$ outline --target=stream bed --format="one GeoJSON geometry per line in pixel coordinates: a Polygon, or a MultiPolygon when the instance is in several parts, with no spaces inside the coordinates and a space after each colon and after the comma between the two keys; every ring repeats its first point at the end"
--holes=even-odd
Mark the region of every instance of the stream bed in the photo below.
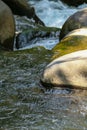
{"type": "MultiPolygon", "coordinates": [[[[0,130],[87,130],[87,90],[78,90],[70,89],[57,88],[45,89],[40,83],[40,79],[43,71],[45,67],[51,60],[51,58],[53,54],[50,47],[52,47],[54,42],[54,44],[56,44],[55,39],[53,40],[52,38],[52,42],[46,42],[48,43],[45,47],[43,43],[41,47],[37,42],[36,44],[38,45],[29,48],[29,46],[21,50],[16,50],[12,52],[5,52],[1,51],[0,54],[0,130]],[[48,46],[52,43],[52,45],[48,46]],[[46,48],[48,47],[49,49],[46,48]]],[[[54,18],[54,12],[59,12],[61,17],[62,13],[62,11],[67,9],[71,10],[71,14],[72,13],[80,8],[84,7],[87,5],[86,4],[79,6],[81,7],[75,8],[69,7],[60,2],[60,6],[56,2],[58,1],[54,0],[38,0],[36,3],[36,0],[30,0],[31,4],[35,7],[37,13],[45,23],[48,26],[54,26],[61,27],[65,20],[66,16],[66,14],[62,19],[62,23],[60,22],[61,24],[58,23],[57,17],[53,20],[57,22],[54,22],[49,20],[54,18]],[[43,10],[42,6],[40,10],[40,5],[42,5],[48,8],[48,4],[50,6],[48,12],[49,14],[49,18],[47,22],[47,15],[45,19],[44,16],[46,14],[43,10]],[[42,13],[41,15],[41,10],[42,8],[42,13]],[[49,12],[50,11],[55,11],[53,12],[49,12]],[[45,2],[45,4],[41,3],[45,2]]],[[[69,17],[67,13],[66,13],[68,18],[69,17]]]]}

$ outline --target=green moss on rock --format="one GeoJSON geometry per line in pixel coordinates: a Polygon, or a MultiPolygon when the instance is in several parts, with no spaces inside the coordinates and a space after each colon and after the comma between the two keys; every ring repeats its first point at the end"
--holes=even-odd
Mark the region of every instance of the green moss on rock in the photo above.
{"type": "Polygon", "coordinates": [[[40,80],[41,74],[44,68],[50,61],[52,54],[52,52],[48,50],[47,50],[43,47],[37,47],[30,49],[26,50],[10,52],[9,50],[9,52],[5,51],[0,51],[0,73],[1,75],[0,80],[4,82],[2,83],[3,87],[5,84],[7,87],[7,83],[10,86],[20,87],[24,86],[25,87],[32,87],[30,86],[36,87],[40,80]]]}
{"type": "Polygon", "coordinates": [[[60,56],[70,53],[75,51],[87,49],[87,37],[86,36],[82,36],[78,35],[76,36],[68,36],[66,37],[53,48],[52,51],[54,52],[53,59],[58,58],[60,56]]]}

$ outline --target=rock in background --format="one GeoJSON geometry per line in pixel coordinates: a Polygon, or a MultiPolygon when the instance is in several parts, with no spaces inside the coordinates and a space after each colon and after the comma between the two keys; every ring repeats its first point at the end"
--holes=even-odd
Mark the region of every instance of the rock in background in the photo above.
{"type": "Polygon", "coordinates": [[[26,1],[28,0],[3,0],[11,9],[13,13],[13,14],[21,16],[27,16],[30,20],[30,18],[34,19],[36,23],[43,25],[45,24],[39,19],[40,18],[36,15],[35,10],[32,6],[31,8],[31,5],[26,1]]]}
{"type": "Polygon", "coordinates": [[[87,27],[87,8],[85,8],[75,13],[68,18],[64,24],[61,30],[59,38],[60,40],[64,38],[67,34],[73,30],[82,28],[83,27],[87,27]]]}
{"type": "Polygon", "coordinates": [[[78,6],[84,3],[87,3],[87,0],[60,0],[70,6],[78,6]]]}

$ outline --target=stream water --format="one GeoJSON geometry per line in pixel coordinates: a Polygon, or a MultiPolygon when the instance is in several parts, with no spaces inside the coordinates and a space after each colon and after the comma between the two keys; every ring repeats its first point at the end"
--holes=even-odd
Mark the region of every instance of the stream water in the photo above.
{"type": "Polygon", "coordinates": [[[54,27],[58,27],[61,28],[66,19],[71,15],[77,11],[85,7],[87,7],[87,3],[86,5],[85,3],[77,7],[72,7],[68,6],[60,1],[61,0],[36,0],[38,1],[34,0],[29,0],[29,2],[30,2],[33,7],[34,5],[37,14],[42,20],[43,22],[44,20],[45,25],[54,27]]]}
{"type": "MultiPolygon", "coordinates": [[[[58,88],[54,88],[49,90],[47,90],[41,86],[39,82],[40,80],[41,75],[44,68],[48,63],[51,57],[51,51],[39,46],[38,47],[26,50],[17,51],[11,52],[0,52],[0,130],[87,130],[87,90],[74,90],[58,88]]],[[[67,18],[70,15],[81,8],[85,7],[87,5],[85,4],[82,5],[77,8],[73,7],[69,7],[66,5],[57,0],[29,0],[31,3],[35,8],[38,16],[44,21],[47,26],[52,26],[61,27],[64,22],[67,18]]],[[[56,42],[54,40],[52,44],[56,42]]]]}
{"type": "MultiPolygon", "coordinates": [[[[86,5],[85,3],[77,7],[71,7],[63,3],[59,0],[36,0],[38,1],[34,0],[29,0],[29,3],[31,3],[31,5],[35,7],[35,9],[36,13],[45,24],[47,26],[52,27],[56,27],[61,28],[64,23],[70,15],[74,14],[75,12],[81,10],[83,8],[87,7],[87,3],[86,5]]],[[[31,46],[31,47],[37,46],[41,45],[39,46],[43,46],[48,49],[52,49],[59,41],[58,39],[54,38],[48,38],[50,39],[45,39],[41,41],[37,41],[36,44],[31,46]]],[[[28,49],[30,46],[27,46],[28,49]]]]}

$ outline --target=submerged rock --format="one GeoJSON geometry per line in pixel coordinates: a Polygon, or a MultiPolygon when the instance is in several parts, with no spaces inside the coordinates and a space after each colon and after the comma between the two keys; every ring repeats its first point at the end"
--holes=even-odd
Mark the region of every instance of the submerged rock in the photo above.
{"type": "Polygon", "coordinates": [[[27,88],[31,87],[32,88],[38,86],[37,84],[36,86],[37,82],[39,84],[39,78],[42,72],[42,70],[46,65],[49,61],[51,56],[51,51],[48,50],[43,47],[38,47],[40,46],[36,47],[31,49],[29,49],[18,51],[0,51],[0,81],[1,81],[0,83],[0,87],[9,86],[7,87],[11,86],[10,87],[14,86],[22,88],[20,87],[29,87],[27,88]],[[1,85],[2,84],[4,85],[1,85]]]}
{"type": "Polygon", "coordinates": [[[67,34],[73,30],[78,29],[83,27],[87,27],[87,8],[86,8],[84,9],[83,9],[70,16],[66,21],[63,26],[61,30],[59,38],[60,40],[64,38],[67,34]]]}
{"type": "Polygon", "coordinates": [[[46,38],[44,39],[52,37],[57,38],[58,38],[58,36],[60,29],[59,29],[55,27],[48,27],[39,25],[30,20],[29,20],[25,17],[15,17],[16,21],[16,29],[18,32],[21,31],[17,36],[16,39],[16,47],[17,49],[22,48],[28,46],[32,44],[34,44],[38,41],[41,41],[39,40],[46,38]]]}
{"type": "Polygon", "coordinates": [[[53,87],[53,86],[74,88],[83,89],[87,89],[87,50],[81,50],[83,51],[79,51],[72,53],[68,54],[56,59],[53,61],[48,65],[46,67],[43,73],[43,75],[41,79],[41,83],[46,87],[50,87],[49,86],[53,87]]]}
{"type": "Polygon", "coordinates": [[[0,48],[8,50],[13,50],[14,40],[15,29],[15,25],[14,18],[10,9],[5,3],[0,0],[0,48]]]}

